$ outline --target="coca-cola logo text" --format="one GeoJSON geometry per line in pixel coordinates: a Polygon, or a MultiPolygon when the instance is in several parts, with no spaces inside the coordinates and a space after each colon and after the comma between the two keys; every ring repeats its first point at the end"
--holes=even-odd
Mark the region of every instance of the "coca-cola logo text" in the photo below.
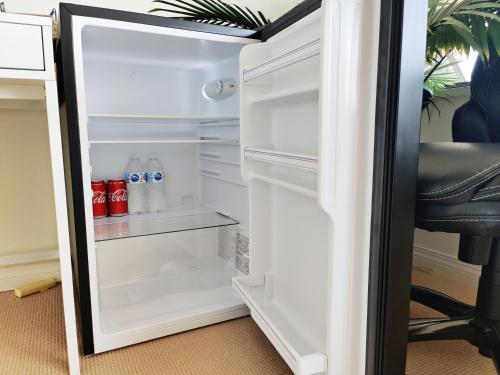
{"type": "Polygon", "coordinates": [[[108,196],[109,201],[114,202],[123,202],[128,200],[128,197],[127,190],[123,189],[119,189],[117,190],[109,193],[108,196]]]}
{"type": "Polygon", "coordinates": [[[93,204],[104,204],[106,201],[106,196],[104,191],[93,191],[93,204]]]}

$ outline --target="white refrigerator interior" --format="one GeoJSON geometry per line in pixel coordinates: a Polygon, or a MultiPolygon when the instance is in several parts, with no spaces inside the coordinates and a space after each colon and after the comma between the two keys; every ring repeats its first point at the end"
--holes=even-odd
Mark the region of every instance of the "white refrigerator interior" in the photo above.
{"type": "Polygon", "coordinates": [[[239,86],[239,53],[244,44],[256,42],[249,39],[91,18],[81,18],[72,25],[75,38],[75,73],[77,92],[87,232],[89,271],[95,351],[99,352],[229,319],[248,315],[247,307],[232,288],[232,277],[248,274],[248,191],[240,171],[239,89],[227,98],[213,99],[203,94],[205,84],[217,80],[229,80],[239,86]],[[158,157],[166,172],[166,212],[92,219],[91,180],[122,179],[131,156],[137,156],[145,163],[150,156],[158,157]]]}

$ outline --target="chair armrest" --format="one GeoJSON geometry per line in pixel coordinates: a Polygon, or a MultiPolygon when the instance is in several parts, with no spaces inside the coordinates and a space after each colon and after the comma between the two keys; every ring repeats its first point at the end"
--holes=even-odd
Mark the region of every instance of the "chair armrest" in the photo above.
{"type": "MultiPolygon", "coordinates": [[[[500,174],[500,144],[492,143],[467,143],[439,142],[437,143],[421,143],[420,148],[417,190],[417,201],[421,204],[456,204],[470,201],[488,183],[500,174]]],[[[494,185],[488,188],[495,189],[494,185]]]]}

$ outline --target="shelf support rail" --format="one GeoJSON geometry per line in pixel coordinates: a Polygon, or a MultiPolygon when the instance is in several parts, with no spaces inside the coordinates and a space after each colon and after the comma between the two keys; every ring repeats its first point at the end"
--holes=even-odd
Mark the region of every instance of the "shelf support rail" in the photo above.
{"type": "Polygon", "coordinates": [[[302,45],[277,57],[270,59],[254,67],[243,70],[243,81],[247,82],[285,67],[299,62],[320,54],[320,40],[319,38],[302,45]]]}

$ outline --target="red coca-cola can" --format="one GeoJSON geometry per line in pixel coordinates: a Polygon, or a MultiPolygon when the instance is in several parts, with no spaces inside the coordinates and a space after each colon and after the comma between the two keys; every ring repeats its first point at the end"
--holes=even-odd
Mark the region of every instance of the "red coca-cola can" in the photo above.
{"type": "Polygon", "coordinates": [[[109,180],[107,183],[107,191],[108,209],[110,216],[123,216],[128,214],[128,197],[127,188],[125,180],[109,180]]]}
{"type": "Polygon", "coordinates": [[[107,217],[107,208],[106,189],[106,185],[104,181],[100,180],[99,181],[93,180],[91,183],[92,195],[92,199],[93,217],[98,218],[107,217]]]}

